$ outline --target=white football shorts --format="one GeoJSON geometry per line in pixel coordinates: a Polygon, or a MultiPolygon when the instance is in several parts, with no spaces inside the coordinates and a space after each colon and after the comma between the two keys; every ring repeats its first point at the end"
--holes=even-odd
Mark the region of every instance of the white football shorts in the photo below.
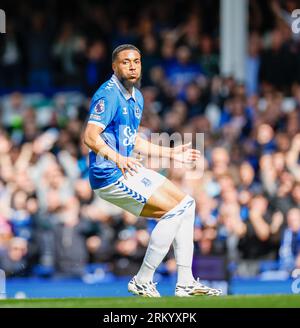
{"type": "Polygon", "coordinates": [[[138,167],[138,173],[134,173],[132,177],[128,172],[126,180],[123,175],[114,183],[104,187],[94,190],[95,194],[105,200],[135,215],[135,216],[139,216],[143,208],[147,201],[153,194],[158,187],[163,184],[166,178],[162,175],[153,170],[143,167],[138,167]]]}

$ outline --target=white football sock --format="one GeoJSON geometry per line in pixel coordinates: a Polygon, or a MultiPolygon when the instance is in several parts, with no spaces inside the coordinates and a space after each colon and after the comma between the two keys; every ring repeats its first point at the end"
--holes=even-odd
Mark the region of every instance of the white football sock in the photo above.
{"type": "Polygon", "coordinates": [[[149,243],[143,262],[139,271],[136,276],[136,280],[140,283],[144,283],[146,282],[153,281],[153,276],[156,269],[162,261],[168,252],[171,245],[182,222],[186,217],[187,204],[190,196],[186,196],[181,202],[163,216],[162,216],[152,232],[149,243]]]}
{"type": "Polygon", "coordinates": [[[177,283],[184,286],[192,284],[195,279],[192,273],[192,264],[194,248],[194,231],[195,209],[195,202],[193,198],[189,196],[188,204],[190,205],[186,210],[184,214],[185,218],[181,223],[173,242],[174,252],[177,266],[178,276],[177,283]]]}

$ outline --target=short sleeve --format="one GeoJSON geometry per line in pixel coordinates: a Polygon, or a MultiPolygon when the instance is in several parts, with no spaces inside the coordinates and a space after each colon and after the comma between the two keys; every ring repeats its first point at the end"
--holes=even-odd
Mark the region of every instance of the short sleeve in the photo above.
{"type": "Polygon", "coordinates": [[[88,123],[94,124],[99,126],[103,128],[104,129],[108,126],[113,119],[116,113],[117,109],[117,105],[115,97],[108,95],[103,95],[94,100],[93,99],[90,108],[90,113],[88,121],[88,123]]]}

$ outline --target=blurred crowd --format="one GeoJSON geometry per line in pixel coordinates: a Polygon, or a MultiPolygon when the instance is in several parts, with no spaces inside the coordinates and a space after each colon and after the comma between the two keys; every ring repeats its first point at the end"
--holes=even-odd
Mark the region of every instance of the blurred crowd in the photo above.
{"type": "MultiPolygon", "coordinates": [[[[145,102],[142,124],[144,136],[156,132],[205,133],[204,176],[199,176],[195,170],[193,179],[187,179],[182,168],[158,170],[196,199],[195,246],[195,258],[218,258],[224,262],[224,271],[232,276],[255,276],[265,271],[290,272],[300,265],[300,36],[291,32],[290,12],[300,6],[299,1],[289,0],[282,5],[279,1],[250,1],[250,30],[245,81],[235,81],[231,76],[221,76],[219,70],[218,1],[194,1],[188,2],[172,0],[164,3],[153,1],[147,5],[134,2],[126,5],[121,1],[93,4],[74,1],[71,9],[55,1],[19,3],[12,20],[8,19],[7,33],[0,49],[0,84],[3,95],[0,100],[0,267],[10,276],[36,275],[45,276],[80,277],[102,271],[119,276],[136,274],[145,252],[151,231],[157,221],[135,217],[94,196],[88,182],[88,150],[82,142],[82,131],[88,115],[90,95],[111,75],[110,53],[112,48],[121,43],[134,43],[141,49],[143,66],[142,90],[145,102]],[[66,86],[70,91],[55,90],[66,86]],[[52,97],[46,95],[51,88],[52,97]]],[[[159,271],[160,275],[171,275],[177,270],[173,253],[171,249],[159,271]]],[[[7,16],[10,11],[11,4],[7,3],[7,16]]]]}

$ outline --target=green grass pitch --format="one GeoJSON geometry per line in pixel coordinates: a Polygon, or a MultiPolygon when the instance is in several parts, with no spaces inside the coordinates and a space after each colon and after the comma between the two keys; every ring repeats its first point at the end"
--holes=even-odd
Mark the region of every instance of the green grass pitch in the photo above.
{"type": "Polygon", "coordinates": [[[86,308],[300,308],[300,295],[244,295],[246,296],[240,295],[236,296],[208,297],[198,296],[200,297],[181,298],[173,297],[151,298],[132,297],[114,298],[77,298],[43,299],[30,299],[18,300],[12,299],[0,300],[0,308],[86,308]]]}

